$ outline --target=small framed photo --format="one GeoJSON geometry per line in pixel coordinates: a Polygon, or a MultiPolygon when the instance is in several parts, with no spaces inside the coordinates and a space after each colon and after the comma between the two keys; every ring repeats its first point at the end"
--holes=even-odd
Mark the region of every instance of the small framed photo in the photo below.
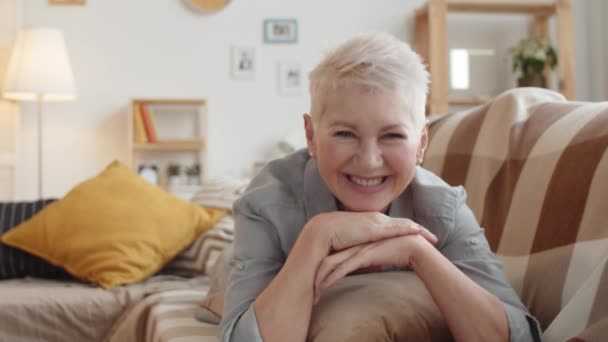
{"type": "Polygon", "coordinates": [[[84,5],[86,4],[86,0],[50,0],[48,1],[49,5],[84,5]]]}
{"type": "Polygon", "coordinates": [[[301,95],[304,81],[303,76],[301,65],[299,62],[291,61],[280,61],[278,64],[278,91],[279,95],[289,96],[292,95],[301,95]]]}
{"type": "Polygon", "coordinates": [[[296,19],[266,19],[263,26],[264,36],[264,43],[296,43],[298,38],[298,27],[296,19]]]}
{"type": "Polygon", "coordinates": [[[253,80],[255,75],[256,62],[255,59],[255,47],[232,47],[231,54],[231,69],[232,79],[243,80],[253,80]]]}

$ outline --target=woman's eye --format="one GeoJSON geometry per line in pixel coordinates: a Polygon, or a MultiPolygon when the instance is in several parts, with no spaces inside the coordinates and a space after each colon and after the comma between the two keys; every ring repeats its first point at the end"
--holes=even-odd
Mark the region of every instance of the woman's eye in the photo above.
{"type": "Polygon", "coordinates": [[[389,133],[384,135],[384,138],[391,139],[405,139],[405,135],[404,135],[400,133],[389,133]]]}
{"type": "Polygon", "coordinates": [[[352,137],[355,135],[352,132],[348,131],[338,131],[334,133],[334,136],[339,137],[344,137],[344,138],[348,137],[352,137]]]}

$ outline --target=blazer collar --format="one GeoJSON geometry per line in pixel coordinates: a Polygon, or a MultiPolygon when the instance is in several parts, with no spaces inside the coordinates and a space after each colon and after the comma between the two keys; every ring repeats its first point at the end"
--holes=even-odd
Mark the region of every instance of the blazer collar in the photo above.
{"type": "Polygon", "coordinates": [[[316,160],[310,157],[305,167],[304,176],[304,187],[306,219],[308,221],[317,214],[328,212],[337,211],[338,209],[336,200],[334,196],[330,191],[323,180],[318,171],[316,160]]]}

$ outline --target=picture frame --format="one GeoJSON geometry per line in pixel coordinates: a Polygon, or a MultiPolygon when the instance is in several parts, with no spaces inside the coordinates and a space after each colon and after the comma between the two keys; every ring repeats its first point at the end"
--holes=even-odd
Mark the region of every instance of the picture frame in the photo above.
{"type": "Polygon", "coordinates": [[[280,43],[293,44],[298,41],[298,24],[295,18],[278,19],[272,18],[264,20],[263,29],[264,43],[280,43]]]}
{"type": "Polygon", "coordinates": [[[231,71],[232,79],[239,80],[253,80],[255,77],[256,62],[255,55],[255,48],[248,46],[237,46],[231,48],[231,71]]]}
{"type": "Polygon", "coordinates": [[[86,4],[86,0],[49,0],[48,3],[50,5],[84,5],[86,4]]]}
{"type": "Polygon", "coordinates": [[[296,61],[278,61],[278,91],[279,95],[286,96],[290,96],[301,95],[303,87],[304,79],[301,63],[296,61]]]}

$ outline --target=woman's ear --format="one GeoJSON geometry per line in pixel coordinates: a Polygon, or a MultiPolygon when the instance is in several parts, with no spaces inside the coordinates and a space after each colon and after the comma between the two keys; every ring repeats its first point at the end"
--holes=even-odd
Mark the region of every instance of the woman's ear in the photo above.
{"type": "Polygon", "coordinates": [[[312,121],[312,117],[308,114],[304,114],[303,116],[304,122],[304,128],[306,133],[307,145],[310,156],[314,158],[316,154],[316,146],[314,142],[314,126],[312,121]]]}
{"type": "Polygon", "coordinates": [[[417,163],[418,165],[422,164],[424,157],[425,152],[428,145],[428,133],[429,123],[428,119],[425,119],[425,123],[420,135],[420,140],[417,153],[417,163]]]}

